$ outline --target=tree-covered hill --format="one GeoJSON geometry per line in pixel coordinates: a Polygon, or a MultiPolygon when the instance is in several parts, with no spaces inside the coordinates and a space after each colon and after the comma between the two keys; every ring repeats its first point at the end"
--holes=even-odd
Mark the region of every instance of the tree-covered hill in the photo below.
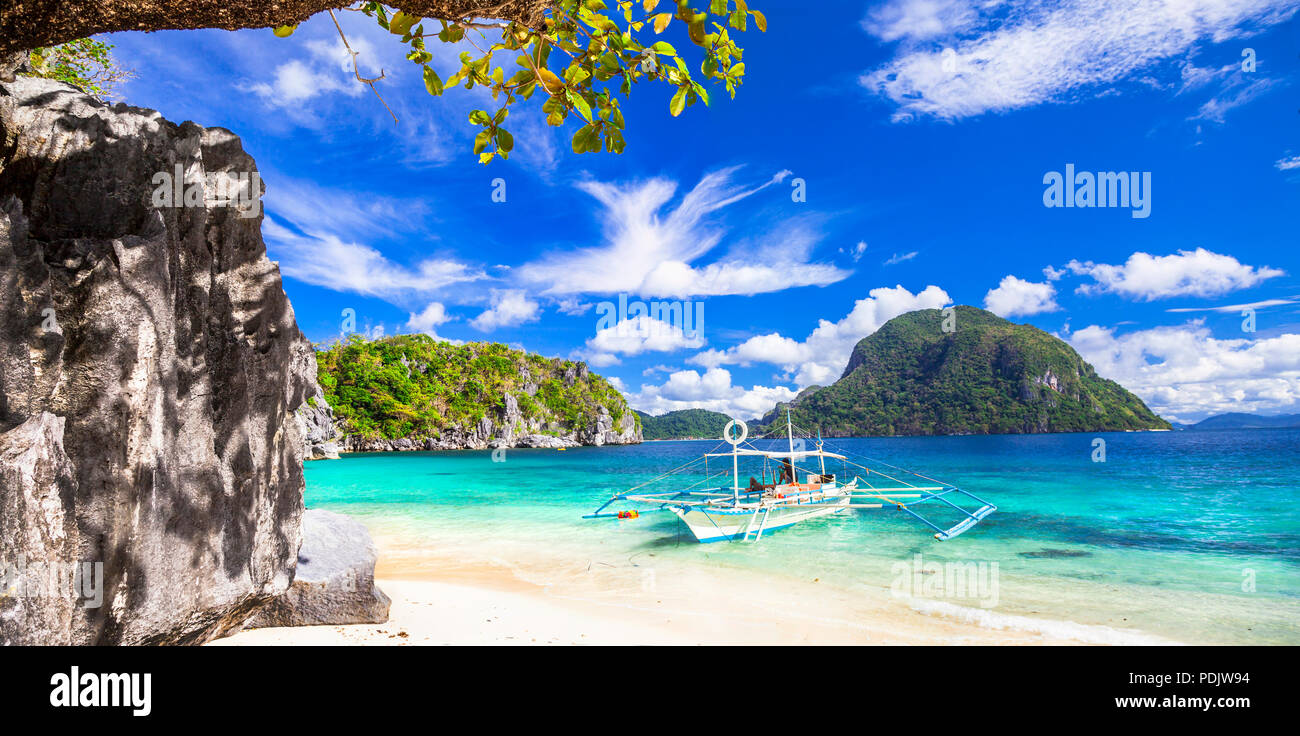
{"type": "Polygon", "coordinates": [[[400,335],[371,341],[357,336],[317,352],[318,376],[326,400],[342,422],[349,449],[408,449],[538,444],[537,436],[554,438],[559,444],[598,444],[640,441],[638,421],[617,389],[600,376],[589,372],[585,363],[548,358],[495,343],[455,344],[421,335],[400,335]],[[386,441],[410,440],[389,448],[386,441]]]}
{"type": "Polygon", "coordinates": [[[678,439],[721,439],[723,429],[732,418],[725,414],[703,409],[687,409],[672,411],[660,416],[653,416],[639,411],[635,412],[640,417],[644,440],[678,439]]]}
{"type": "Polygon", "coordinates": [[[1065,342],[1034,327],[1012,323],[980,308],[958,305],[952,331],[944,331],[944,314],[938,309],[916,311],[896,317],[857,344],[844,373],[836,383],[799,397],[791,408],[794,424],[832,436],[868,436],[1096,431],[1170,428],[1169,423],[1154,414],[1140,399],[1115,382],[1101,377],[1065,342]]]}

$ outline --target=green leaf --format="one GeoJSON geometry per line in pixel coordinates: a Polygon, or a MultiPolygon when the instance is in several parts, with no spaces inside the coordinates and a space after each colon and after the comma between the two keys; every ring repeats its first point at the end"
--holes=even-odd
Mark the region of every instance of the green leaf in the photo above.
{"type": "Polygon", "coordinates": [[[675,49],[671,44],[661,41],[653,44],[651,48],[657,53],[673,56],[678,55],[675,49]]]}
{"type": "Polygon", "coordinates": [[[390,33],[401,36],[406,35],[415,24],[421,19],[416,16],[408,15],[399,11],[392,18],[389,23],[389,27],[390,33]]]}
{"type": "Polygon", "coordinates": [[[498,129],[496,135],[496,142],[499,149],[504,152],[509,152],[513,150],[514,142],[513,135],[504,129],[498,129]]]}
{"type": "Polygon", "coordinates": [[[690,23],[688,26],[688,36],[696,45],[703,46],[706,44],[706,31],[704,21],[690,23]]]}
{"type": "Polygon", "coordinates": [[[590,73],[585,69],[575,64],[570,66],[565,70],[564,77],[570,84],[579,84],[590,77],[590,73]]]}
{"type": "Polygon", "coordinates": [[[278,37],[283,38],[291,36],[296,29],[296,24],[294,25],[286,25],[275,27],[273,30],[273,34],[278,37]]]}
{"type": "Polygon", "coordinates": [[[683,86],[678,88],[677,92],[673,96],[670,102],[670,114],[675,117],[681,114],[685,107],[685,99],[687,87],[683,86]]]}
{"type": "Polygon", "coordinates": [[[591,111],[589,103],[580,95],[567,90],[566,89],[565,94],[570,103],[576,107],[586,121],[591,119],[591,111]]]}
{"type": "Polygon", "coordinates": [[[574,135],[572,139],[572,151],[579,154],[590,151],[594,145],[598,151],[600,143],[598,134],[596,128],[589,124],[581,127],[574,135]]]}
{"type": "Polygon", "coordinates": [[[426,65],[423,70],[423,78],[426,89],[431,96],[441,96],[444,90],[444,84],[437,74],[431,67],[426,65]]]}
{"type": "Polygon", "coordinates": [[[482,130],[475,138],[473,152],[477,154],[484,151],[491,139],[491,133],[487,130],[482,130]]]}
{"type": "Polygon", "coordinates": [[[496,112],[492,119],[494,124],[498,125],[505,120],[509,113],[508,107],[503,107],[496,112]]]}
{"type": "Polygon", "coordinates": [[[491,116],[486,111],[480,110],[473,110],[469,115],[469,122],[479,125],[488,125],[491,121],[491,116]]]}

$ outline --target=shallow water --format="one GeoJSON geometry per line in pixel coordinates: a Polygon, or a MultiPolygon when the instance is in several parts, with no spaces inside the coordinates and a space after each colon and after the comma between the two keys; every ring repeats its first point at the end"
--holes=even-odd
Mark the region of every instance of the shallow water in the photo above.
{"type": "Polygon", "coordinates": [[[910,593],[914,608],[998,628],[1028,628],[1100,642],[1141,642],[1153,637],[1184,642],[1300,644],[1300,489],[1300,430],[1229,430],[1217,431],[847,439],[829,440],[826,448],[880,459],[957,485],[997,505],[998,511],[958,538],[940,543],[917,520],[890,508],[819,518],[765,536],[761,543],[696,544],[675,517],[662,512],[627,521],[581,519],[607,498],[713,449],[717,442],[656,442],[633,446],[547,450],[508,450],[500,463],[487,451],[352,454],[307,465],[307,504],[359,516],[379,535],[411,548],[436,549],[440,556],[510,565],[520,576],[546,582],[548,565],[642,564],[652,557],[662,576],[687,566],[737,570],[771,580],[810,579],[865,596],[910,593]],[[976,563],[958,576],[933,564],[976,563]],[[1105,440],[1105,462],[1094,462],[1094,438],[1105,440]]]}

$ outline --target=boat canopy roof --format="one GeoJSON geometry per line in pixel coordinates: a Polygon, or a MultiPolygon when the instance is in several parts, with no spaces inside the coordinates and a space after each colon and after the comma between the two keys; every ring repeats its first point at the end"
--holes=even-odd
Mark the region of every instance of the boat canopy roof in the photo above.
{"type": "Polygon", "coordinates": [[[797,459],[812,456],[821,456],[842,459],[847,459],[844,455],[819,450],[789,451],[764,451],[738,448],[732,452],[718,453],[707,453],[705,457],[729,457],[734,455],[749,456],[760,456],[772,458],[788,458],[797,459]]]}

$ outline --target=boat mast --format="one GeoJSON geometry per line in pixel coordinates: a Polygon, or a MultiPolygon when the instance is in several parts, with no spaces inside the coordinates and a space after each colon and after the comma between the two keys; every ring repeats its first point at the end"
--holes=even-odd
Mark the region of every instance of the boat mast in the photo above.
{"type": "Polygon", "coordinates": [[[820,471],[821,476],[825,477],[825,458],[824,454],[820,454],[823,452],[823,442],[820,433],[820,428],[818,428],[818,433],[817,448],[819,453],[820,471]]]}
{"type": "Polygon", "coordinates": [[[790,481],[792,484],[798,482],[797,478],[797,474],[795,470],[794,455],[791,416],[789,408],[787,408],[787,428],[790,456],[789,454],[790,481]]]}
{"type": "Polygon", "coordinates": [[[793,455],[794,451],[793,447],[792,428],[789,408],[787,410],[787,425],[790,456],[791,462],[793,465],[793,455]]]}
{"type": "Polygon", "coordinates": [[[738,468],[738,450],[736,446],[733,446],[733,504],[739,504],[739,491],[738,468]]]}

